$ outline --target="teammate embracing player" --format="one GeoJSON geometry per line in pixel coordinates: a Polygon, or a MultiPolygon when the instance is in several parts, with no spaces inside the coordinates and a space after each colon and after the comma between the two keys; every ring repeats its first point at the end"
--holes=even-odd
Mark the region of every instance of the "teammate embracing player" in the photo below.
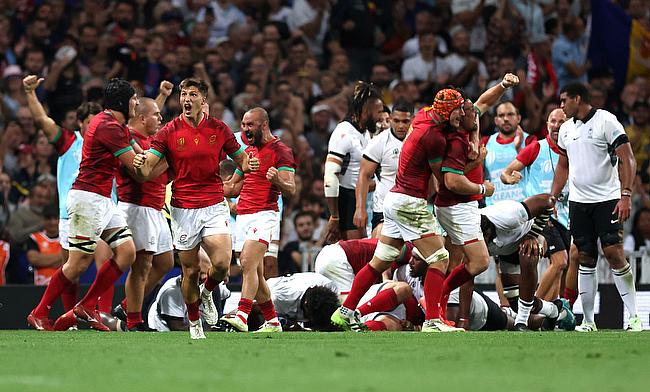
{"type": "Polygon", "coordinates": [[[134,156],[133,164],[139,176],[147,178],[161,159],[166,158],[175,175],[172,187],[171,214],[174,247],[178,250],[183,272],[182,292],[187,306],[190,325],[190,335],[192,339],[205,339],[200,318],[199,307],[203,299],[206,321],[213,326],[218,320],[218,313],[210,292],[227,276],[231,255],[231,230],[229,226],[230,212],[223,191],[223,184],[219,175],[219,164],[226,153],[246,172],[258,169],[259,163],[256,158],[249,160],[247,155],[243,153],[245,148],[238,144],[231,130],[221,121],[203,114],[202,105],[207,102],[208,86],[203,80],[188,78],[180,83],[180,105],[183,113],[158,131],[147,153],[134,156]],[[198,285],[199,275],[198,252],[202,244],[212,262],[209,275],[200,291],[198,285]]]}

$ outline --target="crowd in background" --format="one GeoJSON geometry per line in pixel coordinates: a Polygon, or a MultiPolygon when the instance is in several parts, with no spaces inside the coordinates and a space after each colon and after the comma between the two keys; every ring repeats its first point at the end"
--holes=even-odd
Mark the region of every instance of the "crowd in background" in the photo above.
{"type": "MultiPolygon", "coordinates": [[[[236,133],[244,111],[257,105],[267,108],[273,133],[292,149],[298,166],[296,173],[297,197],[284,201],[279,274],[309,269],[321,245],[326,213],[322,175],[330,132],[345,117],[354,80],[369,80],[381,89],[386,106],[402,100],[418,107],[431,104],[435,91],[447,85],[459,86],[474,100],[483,90],[499,82],[506,72],[516,73],[522,82],[505,97],[514,102],[521,115],[521,129],[541,139],[546,136],[546,117],[558,104],[558,89],[573,81],[589,83],[593,106],[615,112],[630,138],[639,170],[634,193],[634,210],[641,216],[630,221],[626,246],[631,251],[650,243],[650,181],[648,160],[650,156],[650,80],[636,77],[617,92],[611,70],[592,68],[587,55],[590,27],[590,0],[581,0],[217,0],[77,0],[0,0],[0,227],[0,268],[6,268],[7,283],[31,283],[25,252],[32,247],[30,234],[42,230],[55,215],[47,212],[56,202],[56,152],[36,127],[28,109],[21,79],[27,74],[46,78],[37,93],[50,115],[62,128],[77,129],[76,108],[84,101],[101,101],[102,87],[112,76],[129,79],[142,96],[155,97],[163,79],[178,84],[184,77],[195,76],[210,82],[209,114],[223,120],[236,133]]],[[[650,30],[650,3],[642,0],[617,1],[628,14],[650,30]]],[[[181,112],[176,90],[163,108],[164,123],[181,112]]],[[[489,114],[482,118],[481,133],[494,134],[494,122],[489,114]]]]}

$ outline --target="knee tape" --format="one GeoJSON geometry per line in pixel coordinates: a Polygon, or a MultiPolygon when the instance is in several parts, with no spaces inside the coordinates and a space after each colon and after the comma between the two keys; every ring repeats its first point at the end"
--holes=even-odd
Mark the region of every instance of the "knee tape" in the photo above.
{"type": "Polygon", "coordinates": [[[69,250],[74,251],[81,252],[87,254],[94,254],[97,246],[97,241],[86,238],[69,237],[68,241],[69,243],[69,250]]]}
{"type": "Polygon", "coordinates": [[[504,286],[503,291],[504,296],[508,299],[516,298],[519,297],[519,286],[517,285],[513,285],[511,286],[504,286]]]}
{"type": "Polygon", "coordinates": [[[583,253],[596,260],[598,256],[597,245],[596,241],[597,240],[581,236],[574,236],[574,242],[580,253],[583,253]]]}
{"type": "Polygon", "coordinates": [[[443,247],[442,247],[425,259],[425,262],[429,265],[446,260],[449,258],[449,252],[443,247]]]}
{"type": "Polygon", "coordinates": [[[127,227],[122,227],[110,236],[106,241],[112,250],[127,241],[131,240],[132,234],[131,230],[127,227]]]}
{"type": "Polygon", "coordinates": [[[619,231],[614,231],[608,232],[600,236],[601,243],[602,247],[606,247],[608,246],[621,244],[623,240],[623,231],[621,230],[619,231]]]}
{"type": "Polygon", "coordinates": [[[400,254],[400,250],[390,245],[382,243],[381,241],[378,241],[377,247],[376,247],[374,255],[381,260],[387,262],[392,262],[397,259],[400,254]]]}
{"type": "Polygon", "coordinates": [[[277,259],[278,255],[279,248],[278,244],[274,243],[270,243],[268,246],[268,248],[264,255],[264,257],[273,257],[277,259]]]}

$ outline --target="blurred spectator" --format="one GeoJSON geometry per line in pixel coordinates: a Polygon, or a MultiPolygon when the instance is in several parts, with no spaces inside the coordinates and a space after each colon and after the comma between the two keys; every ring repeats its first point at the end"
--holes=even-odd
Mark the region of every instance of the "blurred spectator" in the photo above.
{"type": "Polygon", "coordinates": [[[526,31],[529,37],[537,36],[545,34],[544,17],[542,10],[538,2],[531,0],[508,0],[519,14],[519,16],[525,21],[526,31]]]}
{"type": "Polygon", "coordinates": [[[636,212],[632,221],[633,223],[631,234],[626,235],[624,242],[624,248],[626,252],[632,252],[637,251],[642,247],[646,249],[646,251],[650,250],[650,209],[646,208],[642,208],[636,212]]]}
{"type": "Polygon", "coordinates": [[[27,140],[23,133],[21,125],[16,120],[10,120],[5,125],[4,131],[2,135],[2,147],[3,157],[2,161],[3,169],[12,176],[18,173],[20,169],[18,159],[18,147],[27,140]]]}
{"type": "Polygon", "coordinates": [[[43,84],[47,93],[47,102],[50,112],[50,116],[56,123],[60,123],[63,119],[66,112],[77,108],[83,102],[83,95],[81,87],[81,80],[77,56],[77,52],[72,46],[63,46],[57,53],[47,78],[43,84]]]}
{"type": "MultiPolygon", "coordinates": [[[[431,11],[427,9],[423,9],[415,15],[415,35],[407,40],[402,47],[402,53],[405,59],[407,59],[419,54],[420,50],[419,43],[419,36],[426,33],[434,33],[433,22],[434,15],[432,15],[431,11]]],[[[448,53],[448,49],[446,41],[441,37],[436,35],[436,49],[438,54],[445,55],[448,53]]]]}
{"type": "Polygon", "coordinates": [[[323,161],[327,153],[327,147],[332,129],[332,117],[331,108],[326,104],[318,104],[313,106],[310,112],[310,126],[305,135],[314,153],[316,160],[323,161]]]}
{"type": "Polygon", "coordinates": [[[10,191],[12,186],[11,182],[11,178],[8,174],[4,172],[0,172],[0,227],[4,228],[8,221],[11,213],[15,210],[16,206],[15,204],[10,203],[9,196],[10,191]]]}
{"type": "Polygon", "coordinates": [[[470,54],[470,37],[467,31],[461,26],[455,26],[449,31],[452,39],[452,53],[445,57],[442,68],[438,71],[441,80],[446,80],[450,84],[461,87],[470,98],[475,99],[486,87],[488,75],[485,64],[479,59],[470,54]]]}
{"type": "Polygon", "coordinates": [[[586,55],[586,42],[589,38],[585,36],[585,28],[584,21],[579,17],[572,17],[567,21],[563,27],[563,33],[555,41],[552,46],[552,59],[554,68],[557,73],[558,85],[560,89],[567,84],[575,82],[587,83],[587,73],[591,67],[591,62],[586,55]]]}
{"type": "Polygon", "coordinates": [[[0,226],[0,286],[6,285],[6,277],[5,272],[10,259],[11,253],[10,248],[9,235],[7,231],[4,226],[0,226]]]}
{"type": "Polygon", "coordinates": [[[295,229],[298,239],[290,242],[283,247],[279,260],[279,276],[292,273],[301,272],[309,272],[314,270],[314,262],[318,252],[317,247],[317,242],[314,238],[314,217],[311,212],[303,211],[299,211],[293,219],[295,229]]]}
{"type": "Polygon", "coordinates": [[[283,23],[288,25],[292,10],[290,7],[285,6],[283,0],[267,0],[266,2],[269,9],[267,19],[268,21],[279,22],[283,23]]]}
{"type": "Polygon", "coordinates": [[[145,57],[139,59],[131,64],[128,71],[128,78],[131,80],[137,80],[143,82],[145,96],[155,98],[158,92],[158,88],[161,81],[169,79],[168,71],[165,66],[160,63],[164,52],[164,39],[162,35],[158,34],[148,34],[145,40],[146,53],[145,57]]]}
{"type": "Polygon", "coordinates": [[[625,128],[626,134],[628,135],[637,163],[637,167],[641,168],[643,164],[650,156],[650,106],[647,101],[641,100],[634,103],[632,109],[632,123],[625,128]]]}
{"type": "Polygon", "coordinates": [[[35,232],[30,234],[26,246],[26,255],[28,261],[34,269],[34,285],[47,285],[54,274],[60,266],[62,262],[62,249],[59,240],[59,212],[56,205],[49,205],[44,208],[43,213],[43,230],[35,232]]]}
{"type": "Polygon", "coordinates": [[[27,203],[19,207],[11,216],[7,225],[7,229],[11,235],[13,243],[20,248],[25,244],[30,234],[43,229],[43,210],[45,206],[53,202],[53,196],[44,185],[36,184],[31,190],[27,203]]]}
{"type": "Polygon", "coordinates": [[[10,65],[4,69],[3,76],[4,91],[3,100],[4,105],[6,105],[10,112],[15,113],[20,107],[26,105],[26,98],[23,91],[21,94],[22,88],[22,79],[23,73],[21,69],[18,65],[10,65]]]}
{"type": "Polygon", "coordinates": [[[446,84],[448,75],[444,73],[445,61],[435,55],[436,49],[436,40],[434,34],[430,33],[424,33],[419,36],[419,53],[411,58],[407,59],[402,65],[401,73],[403,81],[412,82],[416,82],[421,93],[431,92],[435,91],[435,86],[443,86],[446,84]]]}
{"type": "Polygon", "coordinates": [[[206,22],[210,27],[210,38],[213,40],[226,36],[229,28],[233,25],[240,25],[246,22],[245,16],[238,7],[229,0],[217,0],[213,1],[205,2],[196,2],[199,3],[203,3],[204,5],[196,15],[196,22],[206,22]]]}
{"type": "MultiPolygon", "coordinates": [[[[457,0],[451,2],[451,10],[454,20],[466,29],[470,35],[470,51],[473,53],[483,53],[486,45],[486,30],[482,18],[485,7],[490,4],[494,9],[495,0],[457,0]]],[[[416,16],[416,30],[417,28],[417,14],[416,16]]]]}
{"type": "Polygon", "coordinates": [[[329,26],[330,12],[330,4],[329,0],[295,0],[293,4],[292,11],[289,21],[289,28],[294,35],[300,35],[306,42],[312,54],[320,57],[323,53],[323,46],[326,34],[329,26]]]}

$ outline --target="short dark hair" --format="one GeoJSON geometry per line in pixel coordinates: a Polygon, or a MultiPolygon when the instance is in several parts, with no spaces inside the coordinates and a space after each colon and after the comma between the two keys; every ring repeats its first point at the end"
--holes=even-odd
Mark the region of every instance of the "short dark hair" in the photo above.
{"type": "Polygon", "coordinates": [[[414,111],[414,107],[413,104],[403,101],[398,101],[400,102],[396,102],[393,106],[393,112],[398,111],[402,112],[406,112],[412,115],[414,111]]]}
{"type": "Polygon", "coordinates": [[[581,97],[582,102],[586,103],[590,103],[590,98],[589,89],[582,83],[577,82],[575,83],[571,83],[564,86],[560,91],[560,95],[566,93],[570,98],[574,98],[577,96],[581,97]]]}
{"type": "Polygon", "coordinates": [[[319,331],[333,331],[337,330],[333,325],[330,320],[332,314],[339,306],[339,301],[337,293],[324,286],[315,286],[307,289],[303,295],[301,304],[306,318],[310,323],[309,325],[311,329],[319,331]]]}
{"type": "Polygon", "coordinates": [[[515,104],[514,102],[509,100],[507,100],[500,102],[495,108],[495,114],[499,107],[504,105],[507,104],[511,104],[515,109],[516,114],[518,115],[520,114],[519,109],[515,104]]]}
{"type": "Polygon", "coordinates": [[[383,105],[383,111],[381,112],[388,113],[389,115],[391,114],[391,110],[387,105],[383,105]]]}
{"type": "Polygon", "coordinates": [[[296,226],[297,222],[298,219],[302,217],[308,216],[308,217],[312,218],[312,224],[315,220],[315,218],[313,213],[309,211],[305,211],[301,210],[297,212],[293,219],[294,226],[296,226]]]}
{"type": "Polygon", "coordinates": [[[102,106],[95,102],[84,102],[77,108],[76,113],[77,120],[82,122],[86,120],[88,116],[99,114],[102,110],[102,106]]]}
{"type": "Polygon", "coordinates": [[[179,86],[181,90],[182,89],[192,87],[196,87],[203,96],[207,98],[208,94],[208,90],[209,88],[207,83],[201,79],[190,78],[186,78],[181,82],[179,86]]]}

